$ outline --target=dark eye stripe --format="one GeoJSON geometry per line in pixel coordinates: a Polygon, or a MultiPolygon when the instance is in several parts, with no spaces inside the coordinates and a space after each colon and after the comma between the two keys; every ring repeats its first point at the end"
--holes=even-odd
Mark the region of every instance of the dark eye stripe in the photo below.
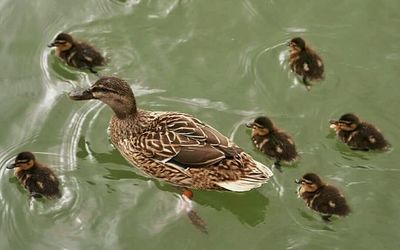
{"type": "Polygon", "coordinates": [[[117,93],[117,92],[113,90],[108,88],[95,86],[95,87],[92,88],[92,91],[97,92],[108,92],[117,93]]]}

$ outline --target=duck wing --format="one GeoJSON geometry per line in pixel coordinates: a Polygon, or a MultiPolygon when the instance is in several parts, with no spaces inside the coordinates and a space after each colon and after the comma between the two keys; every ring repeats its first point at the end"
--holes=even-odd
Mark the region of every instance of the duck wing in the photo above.
{"type": "Polygon", "coordinates": [[[207,167],[217,163],[227,158],[232,158],[240,154],[242,150],[223,135],[213,128],[195,118],[185,114],[168,114],[160,116],[154,121],[156,125],[151,130],[140,135],[136,144],[148,156],[156,159],[165,163],[171,163],[184,168],[193,167],[207,167]]]}

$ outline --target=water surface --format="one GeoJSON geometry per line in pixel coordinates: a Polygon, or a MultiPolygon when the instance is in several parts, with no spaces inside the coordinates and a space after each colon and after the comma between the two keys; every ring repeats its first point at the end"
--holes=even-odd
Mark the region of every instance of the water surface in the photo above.
{"type": "Polygon", "coordinates": [[[0,82],[1,86],[0,177],[0,249],[398,249],[400,202],[397,193],[400,175],[398,145],[400,138],[399,98],[400,28],[399,1],[391,0],[378,1],[366,0],[346,1],[296,0],[197,1],[183,0],[142,1],[138,0],[55,1],[1,0],[0,5],[0,82]],[[180,208],[179,189],[138,175],[111,145],[106,132],[112,111],[99,102],[72,102],[65,94],[71,90],[90,86],[97,79],[94,75],[74,70],[62,64],[46,46],[60,31],[70,32],[78,38],[95,44],[111,61],[101,74],[120,76],[127,80],[134,90],[139,106],[144,109],[187,112],[210,124],[231,138],[258,160],[269,165],[273,164],[254,148],[249,138],[250,134],[242,124],[258,115],[267,114],[278,126],[293,134],[302,158],[294,167],[284,167],[284,171],[263,187],[244,194],[196,191],[193,203],[194,209],[207,222],[208,235],[202,233],[193,226],[180,208]],[[327,226],[296,197],[294,179],[312,170],[344,191],[353,210],[352,214],[327,226]],[[5,167],[18,152],[32,149],[40,160],[52,166],[60,177],[63,197],[56,201],[32,201],[5,167]],[[328,120],[350,111],[377,125],[392,144],[392,150],[386,153],[355,152],[338,142],[328,127],[328,120]],[[303,36],[320,54],[326,65],[326,79],[308,93],[288,70],[286,41],[295,36],[303,36]]]}

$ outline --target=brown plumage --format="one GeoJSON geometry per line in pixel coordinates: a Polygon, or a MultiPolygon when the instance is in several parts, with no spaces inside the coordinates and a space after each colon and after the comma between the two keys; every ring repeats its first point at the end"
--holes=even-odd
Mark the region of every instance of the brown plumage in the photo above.
{"type": "Polygon", "coordinates": [[[375,126],[364,121],[361,121],[359,117],[351,113],[343,114],[338,120],[330,120],[331,128],[335,129],[337,136],[353,150],[362,150],[366,151],[371,150],[386,150],[389,148],[389,144],[385,139],[382,134],[375,126]]]}
{"type": "Polygon", "coordinates": [[[275,160],[274,166],[280,170],[280,162],[290,163],[298,159],[298,155],[295,144],[293,139],[290,135],[274,126],[273,122],[268,118],[263,116],[255,119],[253,122],[246,124],[247,127],[252,128],[252,139],[254,143],[259,150],[264,153],[269,157],[275,160]]]}
{"type": "Polygon", "coordinates": [[[97,67],[106,65],[106,59],[92,46],[86,43],[82,42],[78,42],[73,39],[72,36],[66,33],[60,33],[55,39],[48,47],[56,47],[56,55],[60,58],[70,66],[80,69],[89,69],[92,73],[97,73],[94,68],[97,67]]]}
{"type": "Polygon", "coordinates": [[[298,37],[292,39],[289,43],[290,50],[289,63],[292,71],[299,75],[302,79],[303,82],[306,86],[308,90],[311,85],[310,81],[319,80],[323,80],[324,66],[323,61],[317,53],[307,45],[303,39],[298,37]]]}
{"type": "Polygon", "coordinates": [[[30,152],[22,152],[17,155],[15,162],[6,168],[10,169],[15,169],[15,175],[20,183],[25,187],[33,197],[38,198],[44,196],[48,198],[59,198],[61,195],[59,188],[59,181],[57,177],[51,169],[44,165],[36,161],[35,156],[30,152]]]}
{"type": "Polygon", "coordinates": [[[305,201],[308,207],[321,214],[324,221],[329,222],[329,218],[333,215],[344,216],[348,215],[351,211],[349,207],[343,194],[335,187],[331,185],[324,183],[319,176],[313,173],[308,173],[303,176],[301,180],[296,180],[296,183],[301,185],[298,191],[299,196],[305,201]]]}
{"type": "Polygon", "coordinates": [[[127,82],[115,77],[103,77],[87,90],[74,92],[69,95],[74,100],[81,100],[98,99],[111,107],[115,114],[112,118],[110,123],[111,141],[125,158],[140,169],[147,175],[179,186],[198,189],[215,189],[237,191],[246,191],[260,186],[272,176],[272,172],[265,166],[255,161],[238,146],[209,125],[187,114],[172,112],[154,112],[137,109],[134,95],[127,82]]]}

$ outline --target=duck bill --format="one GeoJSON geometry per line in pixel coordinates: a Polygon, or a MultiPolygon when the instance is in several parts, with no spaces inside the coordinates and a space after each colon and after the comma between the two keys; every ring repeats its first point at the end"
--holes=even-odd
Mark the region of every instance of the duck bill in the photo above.
{"type": "Polygon", "coordinates": [[[10,164],[5,167],[8,169],[13,169],[17,167],[16,164],[10,164]]]}
{"type": "Polygon", "coordinates": [[[95,98],[92,93],[90,89],[86,90],[74,91],[69,93],[69,97],[73,100],[86,100],[95,99],[95,98]]]}
{"type": "Polygon", "coordinates": [[[297,184],[301,184],[301,180],[299,179],[295,179],[295,183],[297,184]]]}

